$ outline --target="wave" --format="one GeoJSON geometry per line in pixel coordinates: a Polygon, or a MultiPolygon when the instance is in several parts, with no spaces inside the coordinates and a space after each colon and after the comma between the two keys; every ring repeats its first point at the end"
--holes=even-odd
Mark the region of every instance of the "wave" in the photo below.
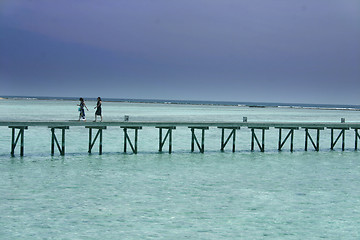
{"type": "MultiPolygon", "coordinates": [[[[133,99],[111,98],[102,98],[103,101],[112,102],[140,103],[146,103],[169,104],[179,104],[202,105],[211,105],[234,106],[240,107],[261,108],[284,108],[307,109],[337,110],[360,111],[360,105],[351,105],[329,104],[316,104],[288,103],[283,103],[261,102],[245,102],[223,101],[214,101],[192,100],[180,100],[158,99],[133,99]]],[[[32,96],[0,96],[0,98],[4,99],[23,100],[38,100],[73,101],[78,101],[79,97],[54,97],[32,96]]],[[[85,98],[86,101],[96,101],[96,98],[85,98]]]]}

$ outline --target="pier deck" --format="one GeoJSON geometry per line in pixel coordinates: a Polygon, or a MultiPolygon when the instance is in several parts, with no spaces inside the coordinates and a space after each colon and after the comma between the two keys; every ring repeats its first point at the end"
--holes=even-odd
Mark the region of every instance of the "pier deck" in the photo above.
{"type": "Polygon", "coordinates": [[[217,121],[209,122],[202,121],[196,122],[177,122],[149,121],[133,121],[129,122],[121,121],[97,122],[69,121],[13,121],[9,122],[5,121],[0,121],[0,126],[14,126],[18,127],[27,126],[44,126],[48,127],[73,126],[83,126],[88,127],[103,126],[112,127],[110,126],[121,127],[151,127],[166,126],[187,127],[191,126],[208,127],[250,127],[250,128],[254,127],[292,128],[347,128],[360,129],[360,122],[348,122],[344,123],[336,122],[215,122],[217,121]]]}
{"type": "Polygon", "coordinates": [[[353,129],[355,134],[355,150],[357,150],[358,141],[360,137],[359,131],[360,127],[360,122],[261,122],[249,122],[245,121],[241,122],[205,122],[207,121],[191,122],[147,121],[120,121],[98,122],[68,121],[0,121],[0,126],[12,128],[11,155],[14,156],[16,146],[20,138],[20,155],[23,156],[24,152],[24,132],[31,127],[46,127],[51,129],[51,155],[54,155],[55,143],[61,155],[65,155],[65,131],[72,127],[84,127],[89,129],[89,152],[90,154],[97,139],[99,139],[99,154],[102,154],[102,145],[103,131],[109,127],[119,127],[123,129],[124,133],[124,152],[127,152],[127,145],[130,145],[132,152],[136,154],[138,150],[138,131],[144,127],[154,127],[159,129],[159,151],[161,153],[167,139],[169,144],[169,154],[172,150],[172,131],[179,127],[191,128],[191,152],[193,152],[196,145],[202,154],[205,150],[205,131],[212,127],[220,128],[222,132],[221,137],[221,151],[223,151],[228,142],[232,137],[232,151],[235,152],[236,131],[244,127],[251,129],[251,150],[254,151],[255,142],[261,152],[265,152],[265,131],[274,128],[279,130],[279,135],[278,150],[281,151],[286,141],[290,138],[290,151],[293,151],[293,138],[295,130],[305,129],[305,151],[308,151],[308,142],[311,143],[315,151],[319,151],[320,130],[331,129],[330,149],[332,149],[341,138],[343,151],[345,148],[345,131],[353,129]],[[61,147],[56,136],[55,130],[61,130],[61,147]],[[316,138],[311,137],[309,130],[316,130],[316,138]],[[286,137],[282,139],[282,130],[288,131],[286,137]],[[128,133],[134,131],[135,136],[133,141],[128,133]],[[196,134],[196,130],[202,132],[199,140],[196,134]],[[98,130],[93,140],[92,130],[98,130]],[[230,131],[230,133],[226,138],[225,130],[230,131]],[[334,130],[339,132],[338,136],[334,135],[334,130]],[[163,130],[167,131],[163,138],[163,130]],[[261,134],[258,138],[256,131],[261,134]],[[16,137],[16,129],[18,132],[16,137]]]}

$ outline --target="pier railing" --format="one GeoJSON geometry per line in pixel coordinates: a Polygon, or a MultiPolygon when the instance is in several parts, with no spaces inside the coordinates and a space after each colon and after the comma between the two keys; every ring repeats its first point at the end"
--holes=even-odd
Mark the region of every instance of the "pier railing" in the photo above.
{"type": "Polygon", "coordinates": [[[120,121],[118,122],[91,122],[69,121],[40,121],[6,122],[0,122],[0,127],[3,126],[10,128],[12,132],[11,145],[11,155],[14,156],[16,147],[20,139],[20,156],[24,156],[25,131],[31,127],[40,126],[51,128],[51,154],[54,154],[56,145],[60,155],[65,155],[65,131],[74,126],[81,126],[89,129],[89,147],[88,152],[91,153],[96,141],[99,140],[99,154],[102,154],[103,138],[103,131],[110,127],[119,127],[123,129],[124,135],[124,152],[127,152],[127,147],[130,146],[132,152],[136,154],[138,151],[138,140],[139,136],[138,131],[145,127],[154,127],[159,129],[159,147],[158,151],[162,152],[167,140],[168,143],[168,152],[172,153],[172,132],[178,127],[186,127],[190,129],[191,133],[191,151],[195,152],[195,145],[201,153],[205,153],[205,131],[212,127],[221,129],[221,146],[220,150],[224,151],[225,147],[232,138],[232,151],[235,152],[236,132],[242,128],[247,128],[251,130],[251,150],[254,151],[256,145],[262,153],[265,151],[265,132],[271,128],[278,129],[279,133],[278,149],[280,152],[286,142],[290,140],[290,151],[293,151],[294,140],[294,132],[303,129],[305,132],[305,139],[304,150],[308,151],[309,141],[315,151],[319,151],[320,147],[320,131],[327,129],[331,130],[330,148],[332,151],[341,138],[343,152],[345,149],[345,132],[349,130],[354,130],[354,149],[357,150],[359,136],[360,122],[343,122],[339,123],[335,122],[235,122],[156,122],[149,121],[137,122],[120,121]],[[56,135],[56,130],[61,130],[61,145],[56,135]],[[316,131],[315,136],[310,134],[310,130],[316,131]],[[93,130],[97,131],[93,139],[93,130]],[[132,139],[130,132],[135,133],[132,139]],[[227,136],[224,132],[230,132],[227,136]],[[195,133],[201,132],[200,136],[195,133]],[[282,132],[285,131],[285,138],[282,132]],[[165,129],[165,135],[162,134],[165,129]]]}

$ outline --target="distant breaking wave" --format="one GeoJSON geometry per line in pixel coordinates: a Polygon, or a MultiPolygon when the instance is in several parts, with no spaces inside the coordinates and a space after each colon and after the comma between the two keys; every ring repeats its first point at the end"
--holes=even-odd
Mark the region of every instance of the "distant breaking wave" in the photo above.
{"type": "MultiPolygon", "coordinates": [[[[320,104],[313,104],[291,103],[282,103],[260,102],[245,102],[223,101],[212,101],[190,100],[177,100],[149,99],[133,99],[111,98],[102,98],[103,101],[114,102],[140,103],[147,103],[170,104],[179,104],[202,105],[211,105],[234,106],[240,107],[263,108],[292,108],[313,109],[336,110],[347,110],[360,111],[360,105],[354,105],[320,104]]],[[[51,97],[29,96],[0,96],[0,99],[26,100],[39,100],[78,101],[79,97],[51,97]]],[[[85,100],[90,101],[96,101],[96,98],[85,98],[85,100]]]]}

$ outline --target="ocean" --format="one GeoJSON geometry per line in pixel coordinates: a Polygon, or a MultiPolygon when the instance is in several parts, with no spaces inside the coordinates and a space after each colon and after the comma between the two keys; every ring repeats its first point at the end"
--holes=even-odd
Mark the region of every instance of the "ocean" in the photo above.
{"type": "MultiPolygon", "coordinates": [[[[50,155],[51,132],[47,127],[30,127],[25,132],[25,156],[20,158],[18,147],[13,158],[10,154],[11,130],[6,127],[0,127],[0,239],[360,239],[360,156],[358,151],[354,151],[354,130],[347,131],[345,151],[341,151],[341,144],[337,144],[334,150],[330,151],[330,130],[321,131],[319,152],[312,150],[304,151],[304,130],[295,131],[293,152],[289,152],[289,143],[285,144],[282,152],[277,151],[278,133],[276,129],[266,130],[265,152],[250,151],[250,130],[244,127],[237,131],[235,154],[228,145],[224,153],[220,151],[221,130],[214,127],[206,131],[205,153],[190,152],[191,132],[187,127],[178,127],[173,132],[173,153],[158,153],[158,128],[144,127],[139,132],[138,154],[123,153],[123,131],[118,127],[108,127],[103,133],[103,155],[98,154],[96,144],[92,155],[88,153],[88,130],[83,127],[71,127],[66,132],[66,155],[62,156],[56,151],[54,157],[50,155]]],[[[158,100],[103,99],[103,121],[123,121],[126,114],[130,121],[242,121],[245,116],[249,121],[314,122],[340,122],[342,117],[347,122],[360,122],[360,106],[332,105],[219,102],[158,100]]],[[[20,97],[0,99],[1,121],[65,121],[78,119],[78,100],[59,98],[20,97]]],[[[87,121],[94,121],[96,99],[84,99],[89,109],[86,113],[87,121]]]]}

